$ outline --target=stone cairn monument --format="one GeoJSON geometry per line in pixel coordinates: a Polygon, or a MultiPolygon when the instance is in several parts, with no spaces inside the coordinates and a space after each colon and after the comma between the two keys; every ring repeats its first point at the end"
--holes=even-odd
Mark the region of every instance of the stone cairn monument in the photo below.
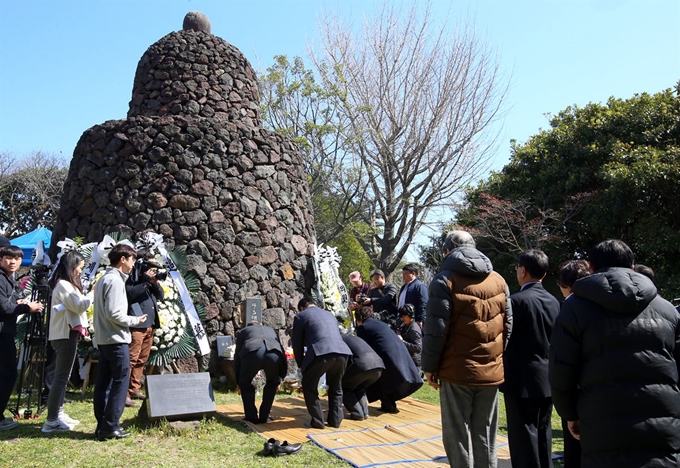
{"type": "Polygon", "coordinates": [[[147,230],[162,234],[168,247],[186,248],[189,270],[200,279],[200,291],[193,301],[204,306],[208,314],[204,325],[212,348],[211,359],[199,362],[193,357],[177,364],[185,372],[207,367],[214,373],[217,369],[215,342],[217,335],[232,335],[243,326],[241,314],[246,297],[262,298],[264,324],[280,330],[285,347],[285,330],[291,327],[298,300],[314,281],[312,259],[315,240],[312,207],[299,151],[286,138],[262,128],[257,78],[249,62],[238,49],[211,33],[209,20],[202,13],[192,12],[186,15],[182,31],[170,33],[148,48],[138,63],[127,119],[108,121],[85,130],[74,151],[54,232],[54,240],[81,237],[85,242],[100,241],[105,233],[120,232],[135,240],[147,230]]]}

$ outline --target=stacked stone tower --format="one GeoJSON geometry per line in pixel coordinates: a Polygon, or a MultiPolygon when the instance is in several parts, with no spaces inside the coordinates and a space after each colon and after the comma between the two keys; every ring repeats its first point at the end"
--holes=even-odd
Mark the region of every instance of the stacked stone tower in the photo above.
{"type": "Polygon", "coordinates": [[[163,234],[167,245],[186,248],[191,272],[198,276],[202,287],[195,300],[207,309],[206,331],[213,347],[217,335],[231,335],[242,325],[240,311],[247,296],[263,299],[263,322],[280,330],[290,327],[297,302],[313,281],[312,257],[315,238],[311,202],[299,152],[289,140],[262,127],[259,108],[259,92],[255,72],[240,50],[210,33],[210,23],[201,13],[188,13],[182,31],[170,33],[148,48],[139,62],[127,119],[109,121],[86,130],[75,147],[53,239],[82,237],[87,242],[101,240],[105,233],[121,232],[135,239],[148,230],[163,234]]]}

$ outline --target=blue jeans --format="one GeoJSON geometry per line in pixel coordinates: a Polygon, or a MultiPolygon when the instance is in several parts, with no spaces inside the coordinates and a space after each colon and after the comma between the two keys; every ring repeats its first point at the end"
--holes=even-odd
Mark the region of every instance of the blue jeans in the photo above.
{"type": "Polygon", "coordinates": [[[94,412],[97,422],[97,429],[103,433],[110,433],[121,428],[119,421],[124,410],[129,382],[130,363],[129,344],[124,344],[98,345],[99,355],[97,374],[93,398],[94,412]]]}
{"type": "Polygon", "coordinates": [[[11,395],[18,375],[17,370],[16,348],[13,335],[5,334],[0,334],[0,419],[4,418],[4,413],[11,395]]]}
{"type": "Polygon", "coordinates": [[[452,467],[461,468],[496,468],[497,458],[495,446],[498,422],[498,386],[482,387],[465,386],[442,382],[440,392],[443,443],[449,463],[452,467]]]}

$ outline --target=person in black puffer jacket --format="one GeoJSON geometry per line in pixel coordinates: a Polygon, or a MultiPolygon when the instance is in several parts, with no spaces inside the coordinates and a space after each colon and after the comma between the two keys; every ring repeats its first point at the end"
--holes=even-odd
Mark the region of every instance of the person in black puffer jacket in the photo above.
{"type": "Polygon", "coordinates": [[[633,270],[634,256],[629,247],[620,240],[606,240],[595,247],[588,257],[596,273],[573,283],[572,295],[563,302],[551,339],[549,376],[554,404],[559,414],[568,421],[570,432],[582,442],[582,467],[608,468],[680,467],[680,318],[672,305],[659,296],[652,281],[633,270]]]}

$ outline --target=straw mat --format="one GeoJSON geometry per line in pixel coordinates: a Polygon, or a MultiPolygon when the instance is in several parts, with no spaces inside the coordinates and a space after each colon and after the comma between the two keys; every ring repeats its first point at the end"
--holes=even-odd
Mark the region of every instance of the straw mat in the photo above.
{"type": "MultiPolygon", "coordinates": [[[[304,424],[309,418],[303,398],[294,396],[275,400],[271,413],[272,421],[266,424],[244,423],[264,438],[273,438],[281,441],[286,440],[290,443],[304,442],[311,440],[321,447],[356,467],[392,466],[397,467],[402,466],[412,468],[421,466],[426,467],[448,466],[441,438],[440,406],[406,397],[398,402],[399,414],[382,413],[378,409],[379,401],[368,407],[370,417],[362,422],[344,419],[340,429],[328,427],[323,430],[304,428],[304,424]]],[[[243,406],[237,403],[217,406],[217,413],[235,420],[243,420],[243,406]]],[[[498,436],[496,445],[499,460],[510,459],[506,436],[498,436]]],[[[322,405],[326,407],[327,401],[322,398],[322,405]]]]}

